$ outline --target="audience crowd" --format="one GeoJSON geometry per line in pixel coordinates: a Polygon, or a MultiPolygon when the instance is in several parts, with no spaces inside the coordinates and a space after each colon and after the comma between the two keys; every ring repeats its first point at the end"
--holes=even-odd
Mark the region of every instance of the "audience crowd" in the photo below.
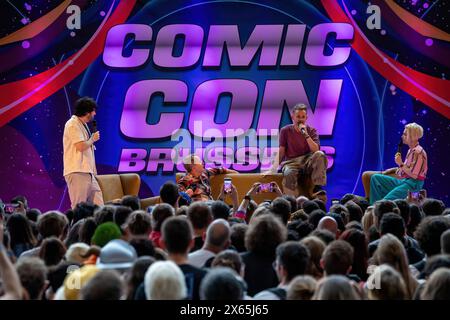
{"type": "Polygon", "coordinates": [[[431,300],[450,299],[450,211],[441,200],[427,198],[421,204],[400,200],[379,200],[371,206],[366,199],[349,193],[328,207],[321,199],[296,198],[280,194],[276,199],[258,204],[251,199],[259,189],[254,185],[240,204],[229,207],[221,193],[221,200],[187,202],[177,184],[169,181],[160,188],[160,204],[141,209],[139,197],[128,196],[100,207],[89,203],[80,203],[74,208],[63,213],[55,210],[43,213],[28,206],[25,196],[18,196],[10,201],[18,205],[13,212],[6,212],[0,202],[0,299],[49,300],[246,300],[431,300]]]}

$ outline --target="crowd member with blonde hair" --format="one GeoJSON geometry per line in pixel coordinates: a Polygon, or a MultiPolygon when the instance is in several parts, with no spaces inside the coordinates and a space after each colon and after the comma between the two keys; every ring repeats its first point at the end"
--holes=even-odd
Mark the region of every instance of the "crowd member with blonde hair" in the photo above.
{"type": "Polygon", "coordinates": [[[387,170],[382,173],[373,174],[370,178],[370,203],[372,204],[381,199],[395,200],[396,199],[405,199],[408,195],[408,191],[416,192],[422,189],[427,172],[428,167],[427,162],[427,154],[423,148],[419,143],[419,139],[423,137],[423,128],[416,123],[410,123],[405,126],[401,141],[409,147],[404,163],[401,157],[401,153],[397,152],[395,156],[395,162],[398,167],[387,170]],[[395,172],[395,176],[388,175],[395,172]]]}
{"type": "Polygon", "coordinates": [[[407,299],[412,299],[413,296],[418,285],[418,283],[412,276],[409,268],[408,261],[405,249],[403,245],[398,238],[391,234],[387,234],[381,237],[378,247],[374,254],[374,262],[379,265],[384,264],[388,264],[401,274],[406,286],[407,292],[407,299]]]}
{"type": "Polygon", "coordinates": [[[291,282],[287,291],[287,300],[310,300],[314,294],[317,286],[317,280],[312,277],[308,275],[299,275],[294,278],[291,282]]]}

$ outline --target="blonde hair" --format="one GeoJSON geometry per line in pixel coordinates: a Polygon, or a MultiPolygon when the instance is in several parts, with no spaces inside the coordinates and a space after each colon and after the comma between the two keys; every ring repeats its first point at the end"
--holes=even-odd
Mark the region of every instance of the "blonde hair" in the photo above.
{"type": "Polygon", "coordinates": [[[185,169],[188,173],[192,170],[192,166],[195,164],[202,164],[202,160],[196,155],[192,154],[190,154],[183,158],[183,165],[185,169]]]}
{"type": "Polygon", "coordinates": [[[363,228],[364,232],[366,235],[368,237],[370,233],[370,229],[374,223],[374,214],[373,210],[374,208],[373,206],[369,206],[366,210],[362,218],[362,221],[361,221],[363,228]]]}
{"type": "Polygon", "coordinates": [[[317,286],[317,282],[312,276],[306,275],[299,275],[294,278],[291,282],[287,291],[287,300],[310,300],[314,294],[317,286]]]}
{"type": "Polygon", "coordinates": [[[416,123],[410,123],[405,126],[410,138],[414,140],[418,140],[423,137],[423,127],[416,123]]]}

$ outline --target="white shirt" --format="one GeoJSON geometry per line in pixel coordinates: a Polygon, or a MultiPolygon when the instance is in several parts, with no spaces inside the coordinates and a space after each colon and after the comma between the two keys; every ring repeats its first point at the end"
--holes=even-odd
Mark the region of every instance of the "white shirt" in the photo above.
{"type": "Polygon", "coordinates": [[[78,172],[97,174],[95,163],[94,146],[92,146],[81,152],[76,149],[75,144],[82,141],[86,141],[90,138],[81,120],[76,116],[74,115],[66,122],[63,137],[63,145],[64,153],[63,157],[64,161],[64,170],[63,175],[65,176],[71,173],[78,172]]]}
{"type": "Polygon", "coordinates": [[[216,254],[208,250],[203,249],[199,249],[199,250],[193,252],[188,255],[188,263],[193,266],[200,268],[202,268],[206,262],[207,261],[211,258],[216,256],[216,254]]]}

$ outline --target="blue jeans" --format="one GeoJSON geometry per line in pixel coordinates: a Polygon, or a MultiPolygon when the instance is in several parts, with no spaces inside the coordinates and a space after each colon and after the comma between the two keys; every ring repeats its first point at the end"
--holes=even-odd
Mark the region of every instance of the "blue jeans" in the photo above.
{"type": "Polygon", "coordinates": [[[400,179],[391,176],[379,174],[375,174],[371,177],[370,184],[370,204],[372,204],[379,200],[383,199],[388,200],[405,199],[408,195],[408,191],[416,192],[421,190],[425,181],[410,178],[400,179]]]}

